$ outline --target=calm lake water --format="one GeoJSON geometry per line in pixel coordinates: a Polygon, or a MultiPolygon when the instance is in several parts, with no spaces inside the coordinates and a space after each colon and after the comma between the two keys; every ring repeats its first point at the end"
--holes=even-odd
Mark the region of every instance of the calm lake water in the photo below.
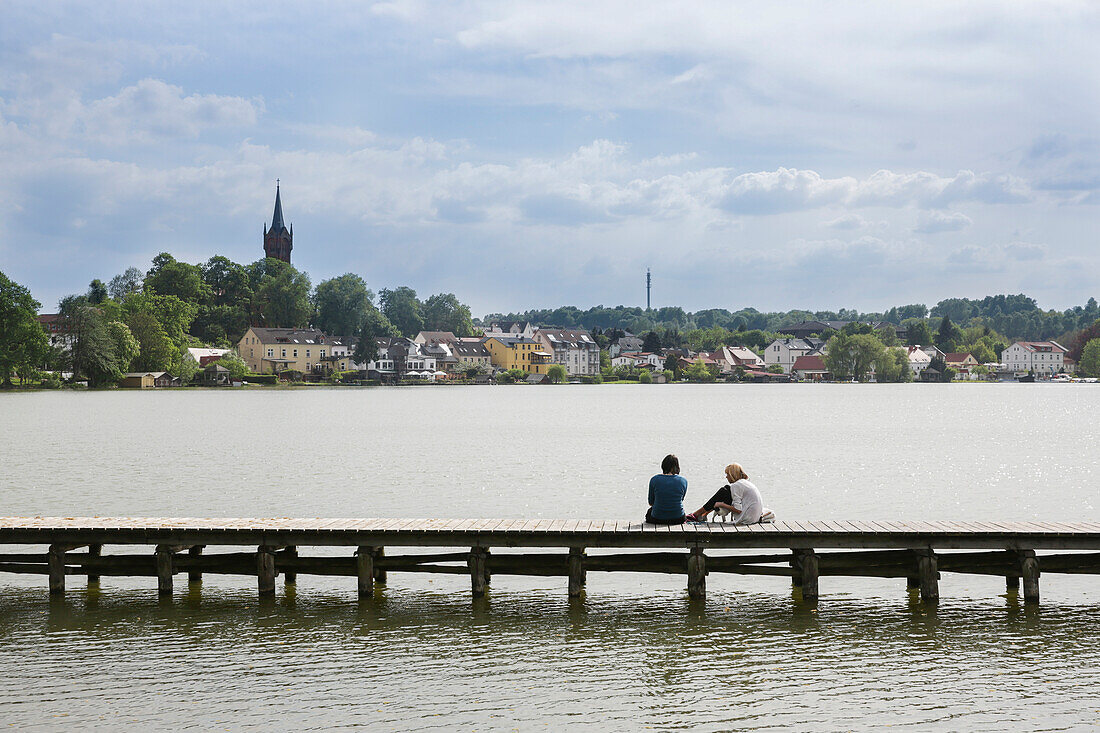
{"type": "MultiPolygon", "coordinates": [[[[0,724],[22,730],[318,730],[331,729],[408,730],[869,729],[1082,730],[1100,726],[1100,577],[1045,575],[1042,607],[1025,609],[1000,579],[943,574],[939,609],[924,609],[898,580],[823,578],[817,608],[798,603],[785,578],[711,575],[706,602],[689,602],[682,576],[590,573],[586,597],[569,603],[565,578],[495,578],[487,599],[471,600],[468,577],[393,574],[372,600],[358,600],[352,578],[301,577],[297,587],[261,604],[249,578],[208,576],[199,588],[177,576],[175,597],[158,601],[154,579],[104,578],[97,591],[72,577],[64,600],[49,601],[44,576],[0,576],[0,724]]],[[[724,464],[740,461],[780,519],[1100,519],[1100,389],[1092,385],[772,385],[411,388],[0,394],[0,515],[369,516],[641,518],[647,480],[667,452],[679,454],[693,509],[721,483],[724,464]]]]}

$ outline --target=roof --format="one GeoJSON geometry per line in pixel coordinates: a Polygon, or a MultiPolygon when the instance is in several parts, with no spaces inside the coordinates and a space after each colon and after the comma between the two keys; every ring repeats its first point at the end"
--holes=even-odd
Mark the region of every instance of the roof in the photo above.
{"type": "Polygon", "coordinates": [[[813,355],[804,355],[798,357],[792,365],[792,371],[812,371],[827,372],[828,370],[825,365],[821,356],[813,355]]]}
{"type": "Polygon", "coordinates": [[[806,337],[802,338],[781,338],[774,341],[769,346],[779,343],[787,347],[788,349],[813,351],[821,349],[825,343],[823,339],[812,337],[806,337]]]}
{"type": "Polygon", "coordinates": [[[270,328],[252,327],[251,330],[262,344],[277,344],[281,343],[296,344],[318,344],[325,345],[329,343],[340,343],[335,339],[331,339],[321,330],[306,328],[301,329],[291,328],[270,328]]]}
{"type": "Polygon", "coordinates": [[[215,356],[219,357],[223,356],[230,352],[231,349],[198,347],[187,348],[187,352],[193,357],[196,362],[203,358],[215,356]]]}
{"type": "Polygon", "coordinates": [[[456,341],[455,333],[447,331],[422,331],[417,334],[417,340],[421,340],[427,343],[451,343],[456,341]]]}
{"type": "Polygon", "coordinates": [[[944,358],[945,362],[961,362],[965,361],[972,356],[970,353],[954,352],[950,353],[947,353],[944,358]]]}
{"type": "Polygon", "coordinates": [[[1053,341],[1042,341],[1038,342],[1020,341],[1013,345],[1019,345],[1031,352],[1056,353],[1068,353],[1068,349],[1053,341]]]}
{"type": "Polygon", "coordinates": [[[555,346],[575,348],[589,348],[597,346],[595,341],[587,330],[583,329],[554,329],[538,328],[537,335],[545,336],[548,341],[555,346]]]}
{"type": "Polygon", "coordinates": [[[474,357],[488,357],[489,355],[483,343],[477,342],[472,342],[460,341],[451,345],[452,350],[459,356],[474,357]]]}
{"type": "Polygon", "coordinates": [[[488,339],[493,339],[507,346],[512,346],[518,344],[537,344],[537,341],[527,337],[517,336],[495,335],[496,334],[488,336],[488,339]]]}

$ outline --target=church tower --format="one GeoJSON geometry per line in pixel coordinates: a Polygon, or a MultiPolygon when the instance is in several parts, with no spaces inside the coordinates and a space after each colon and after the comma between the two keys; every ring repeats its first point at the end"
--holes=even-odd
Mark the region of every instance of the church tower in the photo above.
{"type": "Polygon", "coordinates": [[[292,226],[288,229],[284,224],[279,186],[278,180],[273,218],[269,229],[265,224],[264,233],[264,245],[265,257],[278,259],[289,263],[293,244],[293,231],[292,226]]]}

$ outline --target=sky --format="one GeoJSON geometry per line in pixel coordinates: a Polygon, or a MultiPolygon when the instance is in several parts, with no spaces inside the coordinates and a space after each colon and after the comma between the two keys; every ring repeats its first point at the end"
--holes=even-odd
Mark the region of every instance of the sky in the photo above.
{"type": "Polygon", "coordinates": [[[134,266],[144,270],[159,251],[196,264],[218,253],[243,263],[259,260],[279,178],[285,217],[295,227],[293,262],[316,282],[347,272],[359,273],[373,290],[408,284],[422,295],[452,291],[478,315],[564,305],[645,305],[645,268],[653,270],[653,306],[876,311],[902,304],[1023,291],[1047,308],[1066,308],[1100,294],[1100,4],[1089,2],[715,2],[655,3],[582,1],[249,3],[61,3],[7,0],[0,30],[0,272],[26,286],[49,312],[61,297],[134,266]]]}

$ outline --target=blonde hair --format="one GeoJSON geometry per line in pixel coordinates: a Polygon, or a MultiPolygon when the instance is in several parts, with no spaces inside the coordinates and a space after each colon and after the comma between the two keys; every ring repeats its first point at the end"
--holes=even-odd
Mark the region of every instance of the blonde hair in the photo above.
{"type": "Polygon", "coordinates": [[[739,480],[748,479],[748,476],[740,464],[736,463],[730,463],[725,469],[725,474],[730,483],[733,483],[739,480]]]}

